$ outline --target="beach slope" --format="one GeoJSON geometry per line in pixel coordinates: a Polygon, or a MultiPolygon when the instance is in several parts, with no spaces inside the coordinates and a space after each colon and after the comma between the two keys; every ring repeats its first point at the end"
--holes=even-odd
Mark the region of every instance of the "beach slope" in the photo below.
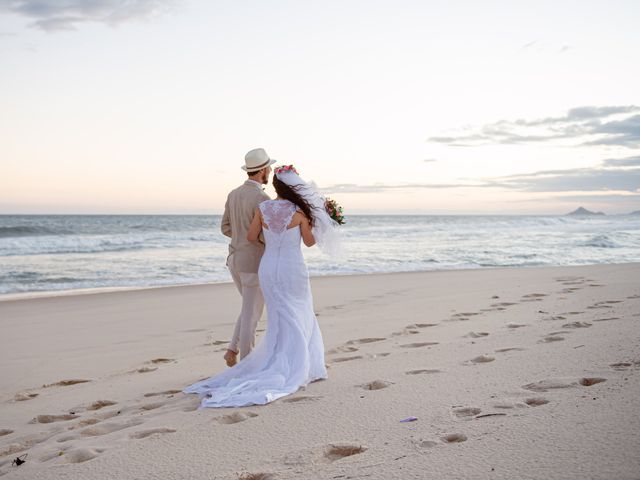
{"type": "MultiPolygon", "coordinates": [[[[202,285],[0,301],[1,350],[0,357],[0,475],[18,479],[218,479],[258,478],[289,479],[390,479],[429,478],[502,479],[594,478],[638,479],[640,461],[640,263],[595,266],[491,269],[312,278],[316,312],[324,337],[329,378],[269,405],[230,409],[198,409],[199,398],[181,393],[183,387],[226,368],[222,359],[239,307],[239,295],[232,284],[202,285]],[[27,452],[27,462],[18,467],[10,465],[14,458],[27,452]]],[[[264,318],[258,328],[261,336],[266,325],[264,318]]]]}

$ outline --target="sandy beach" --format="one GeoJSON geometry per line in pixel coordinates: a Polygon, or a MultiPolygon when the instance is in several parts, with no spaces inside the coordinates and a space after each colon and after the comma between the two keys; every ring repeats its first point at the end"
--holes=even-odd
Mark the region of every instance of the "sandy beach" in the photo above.
{"type": "MultiPolygon", "coordinates": [[[[640,263],[595,266],[488,269],[313,278],[312,283],[316,311],[324,337],[329,378],[269,405],[230,409],[198,409],[199,398],[181,393],[183,387],[225,369],[222,357],[239,308],[240,297],[232,284],[214,284],[0,301],[2,334],[0,390],[0,475],[18,479],[348,479],[464,478],[469,479],[639,479],[640,472],[640,263]],[[26,464],[11,466],[14,458],[28,452],[26,464]]],[[[262,318],[259,336],[267,324],[262,318]]]]}

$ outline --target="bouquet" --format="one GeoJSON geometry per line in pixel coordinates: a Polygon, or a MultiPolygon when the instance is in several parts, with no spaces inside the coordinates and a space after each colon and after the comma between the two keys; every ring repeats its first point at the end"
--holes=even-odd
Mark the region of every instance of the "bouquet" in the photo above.
{"type": "Polygon", "coordinates": [[[346,224],[343,214],[343,209],[336,201],[331,199],[327,197],[325,201],[325,208],[330,217],[336,222],[340,225],[346,224]]]}

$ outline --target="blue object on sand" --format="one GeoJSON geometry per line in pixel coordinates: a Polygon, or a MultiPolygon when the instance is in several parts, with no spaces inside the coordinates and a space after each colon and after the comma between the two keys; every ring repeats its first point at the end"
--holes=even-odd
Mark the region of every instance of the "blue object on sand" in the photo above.
{"type": "Polygon", "coordinates": [[[408,417],[400,421],[402,423],[404,423],[416,421],[419,419],[417,417],[411,416],[412,417],[408,417]]]}

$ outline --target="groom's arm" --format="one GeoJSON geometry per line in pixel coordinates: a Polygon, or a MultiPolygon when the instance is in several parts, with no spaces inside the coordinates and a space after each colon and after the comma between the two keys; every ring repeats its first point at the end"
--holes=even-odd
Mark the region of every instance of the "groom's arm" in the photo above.
{"type": "Polygon", "coordinates": [[[229,202],[228,197],[227,199],[221,224],[221,231],[224,235],[228,237],[232,237],[232,232],[229,213],[229,202]]]}

